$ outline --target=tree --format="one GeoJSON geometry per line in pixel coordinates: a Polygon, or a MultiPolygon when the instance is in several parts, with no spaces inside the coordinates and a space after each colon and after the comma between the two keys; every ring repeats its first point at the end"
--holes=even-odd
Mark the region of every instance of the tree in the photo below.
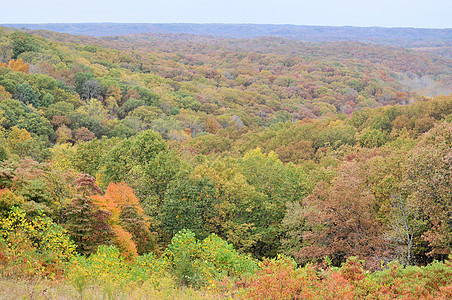
{"type": "Polygon", "coordinates": [[[90,80],[94,79],[94,73],[90,72],[78,72],[80,73],[76,73],[74,77],[75,85],[75,89],[78,94],[78,95],[83,96],[84,89],[85,87],[85,83],[90,80]]]}
{"type": "Polygon", "coordinates": [[[39,107],[40,105],[39,100],[36,94],[32,88],[29,84],[25,82],[26,83],[18,84],[16,87],[16,99],[26,104],[30,104],[34,106],[35,107],[39,107]]]}
{"type": "Polygon", "coordinates": [[[42,137],[45,137],[48,141],[53,140],[55,133],[51,124],[50,121],[36,113],[28,113],[24,119],[20,120],[17,124],[18,127],[24,128],[30,132],[42,137]]]}
{"type": "Polygon", "coordinates": [[[0,39],[0,63],[2,62],[6,62],[10,60],[13,54],[12,48],[12,41],[6,37],[4,36],[3,35],[0,39]]]}
{"type": "Polygon", "coordinates": [[[389,148],[377,150],[364,150],[360,155],[355,155],[354,159],[359,161],[365,159],[365,169],[366,185],[369,190],[374,196],[377,204],[375,208],[377,212],[377,220],[383,224],[385,228],[384,238],[392,252],[402,264],[407,265],[417,263],[421,263],[425,261],[425,248],[428,244],[423,240],[422,236],[426,228],[421,209],[411,197],[406,185],[407,163],[407,144],[400,149],[389,148]]]}
{"type": "Polygon", "coordinates": [[[56,130],[57,143],[61,144],[72,140],[72,130],[70,129],[65,125],[63,125],[56,130]]]}
{"type": "Polygon", "coordinates": [[[96,99],[92,98],[90,98],[85,105],[77,109],[77,111],[87,117],[100,123],[104,122],[107,118],[107,112],[100,101],[96,99]]]}
{"type": "Polygon", "coordinates": [[[57,116],[53,116],[53,118],[51,120],[51,124],[56,128],[61,126],[66,125],[66,126],[70,124],[71,122],[69,118],[70,117],[65,116],[61,116],[55,115],[57,116]]]}
{"type": "Polygon", "coordinates": [[[38,42],[36,38],[29,34],[27,34],[23,32],[18,31],[11,34],[10,38],[11,38],[13,42],[12,47],[13,57],[11,58],[17,59],[19,55],[25,52],[37,52],[39,51],[41,47],[38,42]]]}
{"type": "Polygon", "coordinates": [[[375,129],[371,130],[366,128],[367,129],[363,130],[359,138],[359,142],[362,147],[373,148],[380,147],[385,144],[388,138],[387,137],[384,133],[379,130],[375,129]]]}
{"type": "Polygon", "coordinates": [[[153,216],[156,217],[160,209],[169,185],[177,176],[179,172],[184,171],[187,167],[177,153],[173,151],[161,151],[151,160],[149,160],[145,166],[137,166],[131,169],[130,177],[127,180],[129,184],[134,188],[145,207],[145,210],[149,216],[153,216]]]}
{"type": "Polygon", "coordinates": [[[1,146],[0,147],[0,162],[3,161],[7,160],[9,156],[7,151],[3,145],[1,146]]]}
{"type": "Polygon", "coordinates": [[[419,234],[421,228],[425,225],[422,219],[421,210],[416,204],[412,202],[410,198],[404,197],[400,195],[392,195],[393,204],[392,209],[392,216],[390,226],[391,226],[389,234],[390,240],[394,240],[403,248],[398,252],[401,252],[401,263],[404,265],[412,265],[414,256],[413,253],[413,249],[415,245],[415,239],[419,234]]]}
{"type": "Polygon", "coordinates": [[[63,223],[64,215],[64,210],[67,205],[73,198],[75,190],[74,186],[74,182],[79,186],[79,182],[80,178],[73,178],[80,174],[74,174],[71,169],[66,168],[62,170],[55,168],[55,162],[54,162],[51,169],[45,172],[46,185],[48,189],[51,198],[54,202],[58,204],[57,208],[59,211],[58,221],[61,225],[63,223]]]}
{"type": "MultiPolygon", "coordinates": [[[[79,112],[70,115],[70,117],[71,123],[69,127],[74,130],[78,128],[84,127],[88,129],[96,135],[96,137],[100,138],[108,134],[108,129],[101,124],[99,120],[94,119],[83,113],[77,113],[79,112]]],[[[98,114],[97,118],[103,118],[103,116],[99,115],[98,114]]]]}
{"type": "Polygon", "coordinates": [[[298,163],[304,160],[312,159],[315,151],[313,147],[313,141],[300,140],[299,141],[293,142],[286,145],[282,145],[277,148],[276,152],[281,160],[281,161],[286,163],[289,162],[298,163]]]}
{"type": "Polygon", "coordinates": [[[75,154],[71,158],[71,162],[74,167],[78,170],[84,173],[90,174],[92,176],[96,176],[101,166],[102,157],[106,155],[113,147],[116,142],[115,140],[105,139],[93,139],[93,140],[86,142],[76,144],[75,154]]]}
{"type": "Polygon", "coordinates": [[[118,111],[118,113],[119,117],[124,118],[130,112],[134,110],[139,107],[147,105],[146,104],[146,102],[144,100],[140,99],[130,98],[124,103],[118,111]]]}
{"type": "Polygon", "coordinates": [[[61,225],[55,224],[50,218],[40,215],[30,218],[21,208],[13,207],[6,217],[0,216],[0,238],[2,241],[2,271],[6,274],[16,275],[31,276],[36,275],[49,276],[61,275],[64,271],[65,264],[73,258],[75,253],[75,246],[61,225]]]}
{"type": "Polygon", "coordinates": [[[136,131],[125,124],[124,125],[123,119],[122,121],[115,125],[113,129],[110,131],[109,136],[110,137],[115,137],[124,139],[125,138],[129,138],[135,135],[136,135],[137,132],[136,131]]]}
{"type": "Polygon", "coordinates": [[[379,259],[385,253],[385,244],[383,239],[381,225],[376,221],[375,204],[375,198],[365,187],[362,172],[357,162],[345,163],[339,167],[338,174],[330,186],[324,182],[320,182],[309,196],[305,200],[305,231],[303,235],[303,246],[296,256],[302,259],[320,259],[327,255],[332,258],[335,265],[339,265],[351,256],[357,256],[368,261],[370,265],[374,267],[378,265],[379,259]]]}
{"type": "Polygon", "coordinates": [[[451,123],[444,122],[437,125],[423,136],[417,145],[410,152],[408,158],[408,164],[406,178],[406,188],[415,204],[422,209],[422,213],[429,219],[429,229],[424,236],[425,240],[428,241],[432,250],[429,254],[440,258],[444,258],[452,251],[452,229],[450,225],[452,222],[452,193],[452,127],[451,123]]]}
{"type": "Polygon", "coordinates": [[[143,167],[153,160],[157,154],[163,151],[167,151],[168,147],[162,139],[161,136],[151,130],[147,130],[142,132],[135,136],[124,140],[116,146],[105,156],[104,161],[103,179],[105,183],[126,181],[133,167],[143,167]]]}
{"type": "MultiPolygon", "coordinates": [[[[303,242],[303,237],[305,226],[305,218],[304,214],[305,212],[303,206],[298,202],[293,203],[287,202],[287,210],[283,220],[282,219],[281,227],[284,234],[281,239],[281,246],[280,251],[284,254],[290,256],[294,256],[294,254],[299,252],[303,242]]],[[[303,261],[298,261],[301,263],[303,261]]]]}
{"type": "Polygon", "coordinates": [[[18,72],[29,73],[29,65],[28,63],[24,63],[22,59],[18,59],[17,61],[13,59],[11,59],[8,64],[8,67],[14,71],[18,72]]]}
{"type": "Polygon", "coordinates": [[[214,184],[208,179],[183,178],[171,182],[170,186],[166,193],[164,202],[161,209],[160,216],[164,230],[171,236],[183,229],[188,229],[192,231],[198,236],[204,238],[208,236],[213,230],[211,220],[215,214],[216,194],[216,190],[214,184]]]}
{"type": "Polygon", "coordinates": [[[24,201],[23,197],[17,195],[7,188],[3,188],[5,189],[0,189],[0,217],[6,216],[10,211],[11,211],[12,207],[20,207],[24,202],[24,201]]]}
{"type": "Polygon", "coordinates": [[[157,249],[156,238],[156,234],[150,232],[149,227],[149,222],[143,212],[137,206],[133,205],[124,205],[119,216],[120,223],[123,228],[132,235],[132,239],[136,245],[136,250],[139,255],[148,253],[157,249]]]}
{"type": "Polygon", "coordinates": [[[95,134],[88,129],[84,127],[82,127],[76,130],[74,136],[76,141],[89,141],[95,138],[95,134]]]}
{"type": "Polygon", "coordinates": [[[114,237],[114,231],[110,224],[108,224],[108,220],[111,216],[111,212],[99,209],[89,198],[78,196],[65,208],[65,219],[64,226],[77,246],[77,252],[84,255],[95,253],[100,245],[111,245],[114,237]]]}
{"type": "Polygon", "coordinates": [[[256,247],[257,244],[262,245],[266,245],[269,237],[265,234],[268,229],[266,218],[267,212],[264,204],[267,199],[265,194],[259,192],[252,186],[247,181],[244,175],[239,172],[237,163],[227,159],[217,159],[216,161],[197,166],[193,173],[198,178],[207,178],[215,183],[217,201],[214,202],[214,214],[209,221],[212,224],[213,232],[233,244],[238,249],[245,252],[252,252],[256,256],[261,256],[267,254],[262,251],[262,247],[256,247]]]}
{"type": "Polygon", "coordinates": [[[221,124],[214,118],[212,117],[208,117],[206,121],[205,120],[206,131],[210,133],[215,134],[222,128],[221,124]]]}
{"type": "Polygon", "coordinates": [[[42,98],[40,102],[41,106],[47,107],[55,102],[55,99],[53,95],[48,93],[46,93],[42,98]]]}
{"type": "Polygon", "coordinates": [[[24,129],[20,129],[15,126],[14,126],[9,134],[7,139],[7,143],[9,150],[16,154],[20,157],[24,157],[28,155],[31,148],[33,144],[33,139],[28,131],[24,129]]]}
{"type": "Polygon", "coordinates": [[[101,194],[102,190],[96,184],[96,178],[93,177],[88,174],[85,174],[81,173],[79,177],[74,180],[74,184],[77,194],[81,195],[83,197],[87,197],[101,194]]]}
{"type": "Polygon", "coordinates": [[[0,100],[2,100],[8,98],[12,98],[12,95],[7,91],[6,90],[4,86],[0,85],[0,100]]]}
{"type": "Polygon", "coordinates": [[[12,179],[12,186],[15,193],[22,196],[25,199],[27,207],[22,208],[29,214],[40,214],[39,210],[41,210],[52,217],[56,216],[59,208],[58,203],[52,196],[49,187],[49,183],[46,179],[46,174],[49,170],[49,164],[45,163],[40,163],[32,159],[22,159],[15,167],[14,172],[14,176],[12,179]]]}
{"type": "Polygon", "coordinates": [[[99,245],[112,245],[115,234],[115,231],[109,223],[112,214],[109,210],[102,209],[95,205],[90,197],[98,194],[102,192],[100,188],[95,183],[95,178],[87,174],[80,174],[80,176],[74,180],[75,196],[71,203],[64,208],[64,226],[68,231],[71,237],[77,246],[77,251],[81,254],[88,255],[96,252],[99,245]]]}
{"type": "Polygon", "coordinates": [[[155,249],[155,238],[149,230],[149,223],[139,202],[132,188],[123,183],[116,184],[112,182],[108,187],[104,196],[99,195],[91,196],[95,204],[111,213],[111,217],[110,222],[115,230],[116,238],[116,243],[122,244],[125,252],[125,256],[135,255],[137,251],[141,254],[147,253],[155,249]],[[130,241],[127,240],[130,234],[130,241]],[[132,242],[134,246],[131,246],[132,242]]]}
{"type": "Polygon", "coordinates": [[[247,183],[251,186],[264,197],[259,197],[261,202],[257,204],[257,208],[253,222],[255,226],[261,229],[260,233],[263,237],[254,245],[254,250],[256,257],[269,256],[275,256],[280,244],[280,239],[282,234],[280,226],[285,214],[287,202],[300,201],[305,195],[305,180],[299,177],[297,173],[292,170],[281,162],[273,151],[267,154],[262,153],[262,149],[258,148],[253,150],[248,151],[240,162],[239,170],[245,176],[247,183]]]}
{"type": "Polygon", "coordinates": [[[90,79],[86,81],[83,86],[83,90],[81,95],[83,99],[87,100],[92,99],[97,99],[101,91],[101,88],[97,80],[93,79],[90,79]]]}

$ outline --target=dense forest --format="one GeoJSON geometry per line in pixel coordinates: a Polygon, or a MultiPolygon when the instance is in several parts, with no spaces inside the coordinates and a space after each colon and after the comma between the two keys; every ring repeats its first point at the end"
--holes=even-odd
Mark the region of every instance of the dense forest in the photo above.
{"type": "Polygon", "coordinates": [[[141,298],[350,299],[447,299],[452,296],[452,165],[452,59],[441,51],[443,44],[424,44],[430,51],[346,41],[315,43],[272,37],[252,39],[232,39],[181,34],[136,34],[98,38],[45,31],[20,30],[0,27],[0,294],[17,297],[141,298]]]}

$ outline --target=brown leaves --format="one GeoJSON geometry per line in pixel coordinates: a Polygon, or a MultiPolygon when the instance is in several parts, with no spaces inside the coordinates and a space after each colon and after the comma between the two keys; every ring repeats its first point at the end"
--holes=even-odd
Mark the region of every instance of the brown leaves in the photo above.
{"type": "Polygon", "coordinates": [[[84,127],[82,127],[75,130],[75,139],[78,141],[89,141],[95,138],[95,134],[88,129],[84,127]]]}
{"type": "Polygon", "coordinates": [[[74,179],[74,184],[78,192],[82,194],[84,196],[91,196],[95,195],[103,193],[102,192],[102,191],[96,184],[96,179],[92,176],[88,174],[85,174],[81,173],[79,177],[75,180],[74,179]]]}
{"type": "Polygon", "coordinates": [[[355,162],[349,162],[339,167],[338,175],[330,187],[324,182],[320,182],[310,196],[305,199],[305,211],[306,225],[308,229],[303,236],[306,246],[301,249],[297,256],[306,259],[319,259],[326,255],[331,256],[336,263],[340,263],[346,258],[352,256],[369,259],[383,253],[385,248],[382,238],[382,228],[375,218],[375,199],[371,193],[365,189],[364,182],[359,164],[355,162]]]}

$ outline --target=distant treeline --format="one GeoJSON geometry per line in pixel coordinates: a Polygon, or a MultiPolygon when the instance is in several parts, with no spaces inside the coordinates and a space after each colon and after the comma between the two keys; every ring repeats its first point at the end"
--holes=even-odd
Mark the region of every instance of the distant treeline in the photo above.
{"type": "Polygon", "coordinates": [[[370,43],[408,47],[432,46],[452,46],[452,29],[397,28],[369,27],[357,27],[347,26],[343,27],[325,26],[287,25],[257,24],[205,24],[183,23],[71,23],[49,23],[47,24],[4,24],[0,26],[19,28],[24,28],[36,30],[41,29],[65,33],[95,36],[110,36],[141,33],[180,33],[232,38],[280,37],[302,41],[322,42],[329,41],[358,41],[370,43]]]}

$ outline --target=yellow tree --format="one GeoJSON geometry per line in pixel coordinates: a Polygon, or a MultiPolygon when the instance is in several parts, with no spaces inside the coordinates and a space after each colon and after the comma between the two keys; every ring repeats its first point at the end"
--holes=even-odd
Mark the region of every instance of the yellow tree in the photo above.
{"type": "MultiPolygon", "coordinates": [[[[0,85],[0,100],[10,98],[8,99],[12,98],[12,95],[7,91],[6,90],[3,86],[0,85]]],[[[1,67],[1,62],[0,65],[1,67]]]]}
{"type": "Polygon", "coordinates": [[[19,129],[18,127],[14,126],[9,134],[7,140],[7,145],[10,151],[14,153],[15,153],[21,157],[27,156],[32,145],[34,141],[29,132],[25,129],[19,129]]]}

